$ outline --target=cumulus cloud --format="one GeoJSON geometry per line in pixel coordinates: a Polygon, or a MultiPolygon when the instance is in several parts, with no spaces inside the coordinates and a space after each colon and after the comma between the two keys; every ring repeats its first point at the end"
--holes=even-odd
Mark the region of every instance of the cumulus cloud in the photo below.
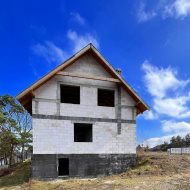
{"type": "Polygon", "coordinates": [[[186,95],[188,96],[181,96],[174,98],[162,98],[164,99],[155,98],[153,101],[153,106],[155,111],[159,114],[164,114],[170,117],[178,118],[179,119],[186,118],[190,117],[190,112],[189,108],[188,103],[190,100],[190,94],[186,95]]]}
{"type": "Polygon", "coordinates": [[[75,53],[88,44],[91,43],[97,48],[99,48],[99,43],[95,36],[91,35],[93,34],[87,33],[83,35],[79,35],[76,31],[70,30],[69,30],[67,34],[68,39],[72,42],[73,47],[72,52],[75,53]]]}
{"type": "Polygon", "coordinates": [[[145,73],[145,78],[144,76],[146,86],[149,93],[153,96],[157,97],[158,98],[164,98],[168,90],[172,90],[174,91],[185,86],[186,86],[189,81],[187,79],[186,81],[178,79],[177,76],[177,71],[171,68],[170,67],[165,69],[154,66],[147,60],[145,60],[142,65],[142,68],[145,73]]]}
{"type": "Polygon", "coordinates": [[[179,78],[177,70],[170,67],[166,68],[160,68],[153,65],[148,61],[146,59],[142,65],[142,68],[144,72],[144,81],[146,88],[148,92],[152,97],[152,112],[148,113],[143,117],[146,119],[156,119],[155,115],[160,118],[164,117],[166,119],[161,122],[161,129],[164,135],[161,137],[156,137],[148,139],[142,143],[146,146],[153,147],[157,145],[161,144],[165,142],[169,142],[172,136],[176,136],[179,135],[183,137],[190,132],[190,123],[182,120],[183,119],[190,118],[190,111],[189,107],[190,99],[190,93],[188,89],[189,80],[183,80],[179,78]]]}
{"type": "MultiPolygon", "coordinates": [[[[148,61],[146,59],[142,65],[142,68],[145,74],[144,77],[144,82],[148,92],[153,98],[152,102],[153,106],[152,106],[154,111],[156,115],[162,114],[170,117],[181,118],[185,118],[190,117],[190,112],[188,104],[190,101],[190,92],[185,95],[184,94],[182,90],[184,89],[189,82],[189,80],[183,80],[179,79],[178,74],[176,70],[171,68],[172,67],[164,68],[159,68],[155,66],[154,66],[148,61]]],[[[145,119],[147,119],[146,117],[145,115],[145,119]]]]}
{"type": "Polygon", "coordinates": [[[180,122],[176,122],[172,120],[170,121],[162,121],[162,128],[164,132],[169,133],[179,134],[180,133],[185,133],[185,134],[190,132],[190,123],[184,122],[185,121],[180,122]]]}
{"type": "Polygon", "coordinates": [[[183,18],[189,15],[190,15],[190,0],[175,0],[173,3],[169,4],[164,7],[164,14],[167,16],[179,18],[183,18]]]}
{"type": "Polygon", "coordinates": [[[67,53],[63,51],[60,47],[56,46],[53,42],[47,41],[43,42],[45,43],[38,43],[32,46],[32,49],[33,53],[39,56],[44,58],[48,63],[56,63],[56,64],[63,61],[67,56],[67,53]]]}
{"type": "Polygon", "coordinates": [[[70,15],[71,15],[71,19],[76,22],[82,25],[86,24],[85,23],[85,20],[79,13],[75,12],[71,12],[70,15]]]}
{"type": "Polygon", "coordinates": [[[144,9],[147,7],[148,3],[145,2],[147,1],[144,1],[139,4],[139,8],[137,12],[137,18],[138,22],[145,22],[150,20],[158,16],[164,19],[168,18],[172,18],[179,19],[184,18],[190,15],[190,0],[172,0],[168,1],[158,0],[159,1],[155,2],[153,6],[148,9],[144,9]]]}

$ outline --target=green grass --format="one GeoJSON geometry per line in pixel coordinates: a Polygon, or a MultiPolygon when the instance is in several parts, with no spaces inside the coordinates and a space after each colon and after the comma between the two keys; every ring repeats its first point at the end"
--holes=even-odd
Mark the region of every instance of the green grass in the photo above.
{"type": "Polygon", "coordinates": [[[24,183],[24,182],[28,182],[31,175],[31,161],[26,161],[17,165],[12,173],[8,175],[4,176],[0,178],[0,188],[4,187],[20,185],[24,183]]]}

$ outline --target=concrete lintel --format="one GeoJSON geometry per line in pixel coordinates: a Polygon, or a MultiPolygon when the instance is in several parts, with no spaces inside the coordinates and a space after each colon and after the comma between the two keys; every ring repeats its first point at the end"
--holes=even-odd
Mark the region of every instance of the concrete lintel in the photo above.
{"type": "Polygon", "coordinates": [[[44,119],[61,120],[66,120],[75,121],[79,121],[84,122],[82,121],[89,122],[102,122],[119,123],[124,123],[135,124],[136,122],[135,120],[131,120],[117,119],[101,118],[84,117],[67,116],[63,116],[51,115],[33,114],[32,117],[36,119],[44,119]]]}
{"type": "Polygon", "coordinates": [[[100,85],[87,84],[81,83],[72,82],[58,81],[59,86],[61,84],[65,85],[63,84],[67,85],[80,86],[89,87],[93,87],[91,86],[98,88],[108,89],[115,90],[116,88],[117,87],[106,86],[102,85],[104,84],[100,85]]]}

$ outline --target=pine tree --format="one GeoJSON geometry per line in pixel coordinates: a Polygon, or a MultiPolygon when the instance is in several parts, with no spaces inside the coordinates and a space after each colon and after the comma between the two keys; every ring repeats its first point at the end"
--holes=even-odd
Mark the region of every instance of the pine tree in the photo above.
{"type": "Polygon", "coordinates": [[[23,155],[24,149],[26,146],[30,146],[32,136],[30,130],[31,132],[31,120],[29,115],[24,109],[12,96],[8,95],[2,95],[4,96],[0,96],[0,156],[5,158],[6,163],[8,158],[10,167],[13,163],[13,157],[17,150],[18,152],[21,148],[22,154],[22,161],[23,159],[23,155]]]}

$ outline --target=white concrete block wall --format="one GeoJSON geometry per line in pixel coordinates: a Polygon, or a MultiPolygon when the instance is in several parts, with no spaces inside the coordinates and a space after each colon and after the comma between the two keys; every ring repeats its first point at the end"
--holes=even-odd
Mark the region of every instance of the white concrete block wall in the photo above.
{"type": "Polygon", "coordinates": [[[122,119],[133,120],[133,112],[135,111],[131,109],[133,108],[128,107],[130,108],[123,108],[121,112],[121,117],[122,119]]]}
{"type": "MultiPolygon", "coordinates": [[[[117,88],[117,84],[113,82],[85,79],[66,76],[56,76],[35,91],[35,98],[32,103],[32,114],[54,115],[58,114],[61,116],[70,116],[117,119],[117,103],[118,99],[117,88]],[[80,105],[72,104],[60,104],[60,112],[57,112],[57,102],[59,102],[60,96],[60,92],[59,85],[61,84],[80,85],[80,105]],[[105,107],[97,106],[97,88],[115,89],[115,107],[105,107]],[[38,102],[36,106],[35,100],[38,102]]],[[[57,154],[88,153],[86,154],[95,153],[136,153],[136,125],[123,123],[122,124],[121,134],[117,134],[117,123],[99,122],[93,123],[93,142],[86,143],[74,142],[74,125],[72,121],[55,120],[45,119],[37,119],[33,118],[33,154],[57,154]]],[[[110,77],[110,75],[103,70],[101,66],[96,63],[92,58],[87,57],[80,60],[81,62],[70,68],[67,68],[67,72],[84,72],[85,68],[85,74],[91,74],[98,76],[110,77]],[[90,65],[84,63],[89,60],[90,65]]],[[[124,106],[134,106],[135,104],[132,98],[122,89],[121,92],[121,104],[124,106]]],[[[121,115],[122,119],[129,120],[133,119],[132,108],[122,108],[121,115]]]]}
{"type": "MultiPolygon", "coordinates": [[[[110,82],[108,83],[104,81],[98,81],[102,83],[101,84],[95,85],[93,80],[89,81],[86,79],[85,81],[89,82],[85,84],[84,85],[84,79],[78,79],[76,83],[76,85],[80,85],[81,83],[80,90],[80,104],[67,104],[61,103],[60,106],[60,115],[67,116],[75,116],[86,117],[88,114],[88,117],[95,117],[110,118],[115,119],[116,117],[117,101],[117,88],[115,84],[110,82]],[[98,88],[102,88],[115,90],[115,107],[105,107],[97,106],[97,90],[98,88]]],[[[69,84],[68,77],[67,78],[67,82],[65,82],[65,78],[63,77],[52,79],[51,83],[49,81],[50,86],[46,85],[45,87],[41,87],[37,92],[35,95],[35,97],[39,103],[38,104],[38,113],[41,114],[55,115],[57,110],[56,109],[57,89],[58,83],[61,84],[69,84]],[[48,101],[53,98],[54,97],[54,102],[48,101]],[[48,92],[50,96],[47,95],[48,92]],[[44,90],[45,92],[42,91],[44,90]]],[[[121,100],[122,105],[126,105],[133,106],[134,102],[128,94],[122,89],[121,92],[121,100]]],[[[132,119],[132,109],[130,108],[123,108],[122,111],[122,119],[128,119],[128,120],[132,119]]],[[[75,84],[75,81],[71,80],[69,81],[75,84]]],[[[34,110],[35,105],[33,102],[33,112],[34,110]]],[[[60,94],[59,92],[58,96],[59,98],[60,94]]]]}
{"type": "Polygon", "coordinates": [[[78,61],[69,67],[64,70],[66,72],[78,73],[83,74],[85,73],[86,74],[99,76],[106,77],[111,77],[111,75],[106,71],[105,70],[102,65],[99,64],[96,59],[94,59],[92,55],[87,55],[82,57],[78,60],[78,61]]]}
{"type": "Polygon", "coordinates": [[[80,89],[80,94],[81,96],[80,101],[81,99],[80,103],[81,105],[88,106],[97,106],[97,88],[84,86],[81,86],[80,89]]]}
{"type": "Polygon", "coordinates": [[[122,105],[133,106],[135,105],[135,102],[134,101],[126,91],[122,88],[121,91],[121,103],[122,105]]]}
{"type": "Polygon", "coordinates": [[[35,101],[33,99],[32,101],[32,114],[36,114],[35,105],[35,101]]]}
{"type": "Polygon", "coordinates": [[[56,115],[57,113],[57,107],[56,102],[49,102],[39,101],[38,104],[38,114],[49,115],[56,115]]]}
{"type": "Polygon", "coordinates": [[[108,118],[113,119],[111,118],[116,118],[115,109],[115,107],[105,107],[97,106],[97,87],[91,87],[81,86],[80,89],[80,105],[78,104],[69,104],[61,103],[60,106],[60,115],[69,116],[90,117],[97,118],[108,118]]]}
{"type": "Polygon", "coordinates": [[[54,78],[46,82],[46,83],[36,90],[35,91],[35,97],[38,98],[52,99],[56,99],[57,82],[57,81],[56,77],[54,77],[54,78]]]}
{"type": "Polygon", "coordinates": [[[115,110],[116,109],[112,107],[108,107],[104,108],[99,106],[92,106],[72,104],[60,104],[60,115],[66,116],[70,116],[87,117],[100,118],[104,118],[115,119],[116,117],[115,110]]]}
{"type": "Polygon", "coordinates": [[[122,132],[119,136],[117,133],[117,123],[97,122],[93,123],[93,142],[74,142],[74,122],[70,121],[57,120],[43,119],[33,119],[33,153],[36,154],[96,154],[102,154],[106,153],[113,154],[136,153],[135,125],[136,124],[122,124],[122,132]]]}

